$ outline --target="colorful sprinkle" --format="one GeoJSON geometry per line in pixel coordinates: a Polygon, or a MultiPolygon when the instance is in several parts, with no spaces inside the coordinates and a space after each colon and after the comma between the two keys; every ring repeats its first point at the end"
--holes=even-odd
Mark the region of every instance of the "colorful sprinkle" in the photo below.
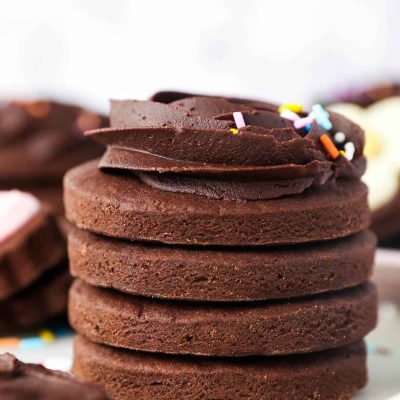
{"type": "Polygon", "coordinates": [[[239,130],[235,128],[230,128],[230,130],[232,133],[233,134],[238,134],[239,132],[239,130]]]}
{"type": "Polygon", "coordinates": [[[352,161],[356,150],[353,142],[348,142],[346,143],[345,143],[344,147],[346,155],[344,156],[350,161],[352,161]]]}
{"type": "Polygon", "coordinates": [[[346,157],[346,152],[344,150],[340,150],[339,152],[342,156],[346,157]]]}
{"type": "Polygon", "coordinates": [[[332,128],[332,123],[331,123],[329,114],[320,104],[316,104],[312,106],[312,115],[316,122],[326,130],[331,130],[332,128]]]}
{"type": "Polygon", "coordinates": [[[20,342],[20,338],[16,337],[6,337],[4,338],[0,338],[0,348],[18,348],[20,342]]]}
{"type": "Polygon", "coordinates": [[[46,117],[49,113],[51,107],[49,102],[44,100],[36,100],[38,101],[27,102],[25,105],[27,112],[31,115],[36,118],[42,118],[46,117]]]}
{"type": "Polygon", "coordinates": [[[315,121],[309,115],[308,117],[302,118],[298,120],[294,121],[294,126],[296,129],[300,129],[305,127],[308,125],[312,124],[315,121]]]}
{"type": "Polygon", "coordinates": [[[343,132],[339,131],[340,132],[336,132],[334,136],[334,141],[337,143],[344,143],[346,139],[346,135],[343,132]]]}
{"type": "Polygon", "coordinates": [[[286,110],[294,113],[298,113],[302,112],[303,108],[301,104],[295,103],[287,103],[283,104],[279,107],[278,112],[281,113],[286,110]]]}
{"type": "Polygon", "coordinates": [[[53,331],[57,337],[62,337],[67,336],[73,333],[73,330],[67,327],[57,327],[53,329],[53,331]]]}
{"type": "Polygon", "coordinates": [[[47,329],[44,329],[39,332],[39,337],[45,342],[53,342],[55,339],[55,334],[51,331],[47,329]]]}
{"type": "Polygon", "coordinates": [[[82,110],[79,114],[76,121],[76,124],[79,130],[82,132],[99,128],[101,125],[101,119],[99,115],[93,113],[88,111],[82,110]]]}
{"type": "Polygon", "coordinates": [[[33,350],[42,348],[45,346],[45,342],[39,337],[32,337],[28,338],[25,338],[20,340],[19,347],[21,350],[33,350]]]}
{"type": "Polygon", "coordinates": [[[234,112],[233,115],[234,120],[237,127],[239,129],[245,126],[245,123],[243,115],[241,112],[234,112]]]}
{"type": "Polygon", "coordinates": [[[326,149],[333,159],[337,159],[340,155],[340,153],[330,138],[327,134],[324,134],[320,136],[320,139],[322,143],[326,149]]]}
{"type": "Polygon", "coordinates": [[[286,109],[282,111],[281,110],[280,115],[281,117],[289,120],[294,122],[300,119],[300,116],[290,110],[286,109]]]}

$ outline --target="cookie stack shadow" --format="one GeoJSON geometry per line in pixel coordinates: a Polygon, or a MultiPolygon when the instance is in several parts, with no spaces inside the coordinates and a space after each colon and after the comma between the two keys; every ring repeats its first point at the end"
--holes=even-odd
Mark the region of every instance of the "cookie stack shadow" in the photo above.
{"type": "Polygon", "coordinates": [[[367,228],[369,221],[366,187],[357,180],[339,180],[335,185],[311,189],[304,194],[264,201],[242,202],[213,199],[193,194],[167,192],[150,187],[129,173],[108,173],[98,170],[98,162],[89,162],[70,171],[65,178],[65,201],[67,218],[76,226],[69,234],[70,270],[76,279],[70,293],[69,320],[79,334],[76,339],[73,371],[78,377],[101,386],[112,399],[346,399],[366,383],[366,356],[363,338],[376,325],[376,294],[374,286],[368,280],[372,270],[376,239],[367,228]]]}

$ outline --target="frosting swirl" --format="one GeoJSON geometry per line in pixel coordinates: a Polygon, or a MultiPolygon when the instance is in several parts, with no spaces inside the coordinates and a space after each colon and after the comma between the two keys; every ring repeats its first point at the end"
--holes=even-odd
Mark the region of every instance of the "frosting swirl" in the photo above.
{"type": "Polygon", "coordinates": [[[326,132],[318,123],[313,123],[310,130],[293,128],[293,122],[281,116],[276,105],[259,101],[207,96],[198,96],[176,92],[161,92],[153,96],[153,101],[111,101],[111,127],[87,132],[88,135],[108,147],[100,163],[100,168],[133,171],[144,183],[163,190],[192,193],[215,198],[252,200],[276,198],[281,196],[301,193],[310,187],[328,184],[340,176],[359,178],[365,170],[365,160],[362,154],[364,143],[363,131],[360,127],[336,113],[329,114],[333,127],[332,132],[345,131],[348,139],[354,143],[354,155],[351,162],[342,156],[333,161],[318,138],[326,132]],[[233,112],[241,112],[246,126],[237,129],[233,116],[233,112]]]}

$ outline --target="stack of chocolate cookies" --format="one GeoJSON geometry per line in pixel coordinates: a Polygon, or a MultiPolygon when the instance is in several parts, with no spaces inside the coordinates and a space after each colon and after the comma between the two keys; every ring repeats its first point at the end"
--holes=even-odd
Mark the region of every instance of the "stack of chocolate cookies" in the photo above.
{"type": "Polygon", "coordinates": [[[64,179],[66,216],[76,226],[69,234],[70,271],[77,278],[71,290],[69,308],[70,322],[79,334],[76,339],[73,371],[78,377],[101,386],[112,399],[348,399],[359,388],[366,384],[366,357],[363,338],[376,324],[376,290],[368,280],[371,273],[376,242],[374,235],[367,230],[370,217],[367,202],[367,187],[359,180],[365,169],[363,130],[345,118],[317,107],[308,115],[296,104],[277,106],[265,102],[164,92],[154,96],[151,101],[113,101],[111,107],[111,127],[89,132],[90,136],[108,147],[101,160],[84,164],[70,171],[64,179]],[[351,155],[333,137],[340,131],[355,148],[351,155]]]}
{"type": "Polygon", "coordinates": [[[54,218],[40,201],[32,195],[28,193],[13,190],[0,192],[0,334],[33,327],[56,315],[65,312],[67,304],[67,294],[71,279],[67,268],[65,240],[54,218]]]}

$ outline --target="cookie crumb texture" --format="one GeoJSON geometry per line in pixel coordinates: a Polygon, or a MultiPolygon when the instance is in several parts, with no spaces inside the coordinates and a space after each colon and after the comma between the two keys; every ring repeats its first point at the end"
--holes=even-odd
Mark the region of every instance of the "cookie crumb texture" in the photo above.
{"type": "Polygon", "coordinates": [[[226,357],[283,355],[318,351],[350,344],[362,339],[376,325],[376,290],[372,283],[336,293],[323,295],[297,300],[281,302],[265,302],[223,305],[214,303],[210,304],[160,301],[127,295],[114,291],[92,287],[77,279],[70,290],[69,315],[71,324],[78,332],[93,341],[119,347],[143,351],[173,354],[184,354],[226,357]]]}
{"type": "Polygon", "coordinates": [[[333,186],[312,189],[301,195],[266,201],[221,201],[191,194],[164,192],[145,185],[131,174],[111,175],[98,170],[98,161],[94,160],[69,171],[64,179],[66,216],[68,220],[81,228],[108,236],[132,240],[159,242],[170,244],[249,246],[304,243],[345,237],[367,228],[370,221],[366,186],[359,181],[342,179],[333,186]]]}
{"type": "Polygon", "coordinates": [[[276,400],[280,399],[317,400],[350,399],[354,392],[366,384],[367,379],[365,347],[362,342],[342,348],[308,355],[281,358],[277,357],[266,359],[252,358],[230,361],[212,358],[208,359],[193,357],[169,357],[115,349],[92,343],[79,335],[75,340],[75,354],[73,373],[84,380],[103,387],[108,395],[115,400],[185,400],[189,399],[194,400],[276,400]]]}
{"type": "Polygon", "coordinates": [[[130,294],[163,299],[179,300],[233,302],[281,299],[306,296],[353,287],[366,282],[372,271],[376,242],[375,236],[367,230],[347,238],[315,244],[265,248],[206,248],[179,246],[171,246],[124,241],[105,237],[75,228],[69,231],[69,260],[72,275],[92,285],[112,288],[130,294]]]}

